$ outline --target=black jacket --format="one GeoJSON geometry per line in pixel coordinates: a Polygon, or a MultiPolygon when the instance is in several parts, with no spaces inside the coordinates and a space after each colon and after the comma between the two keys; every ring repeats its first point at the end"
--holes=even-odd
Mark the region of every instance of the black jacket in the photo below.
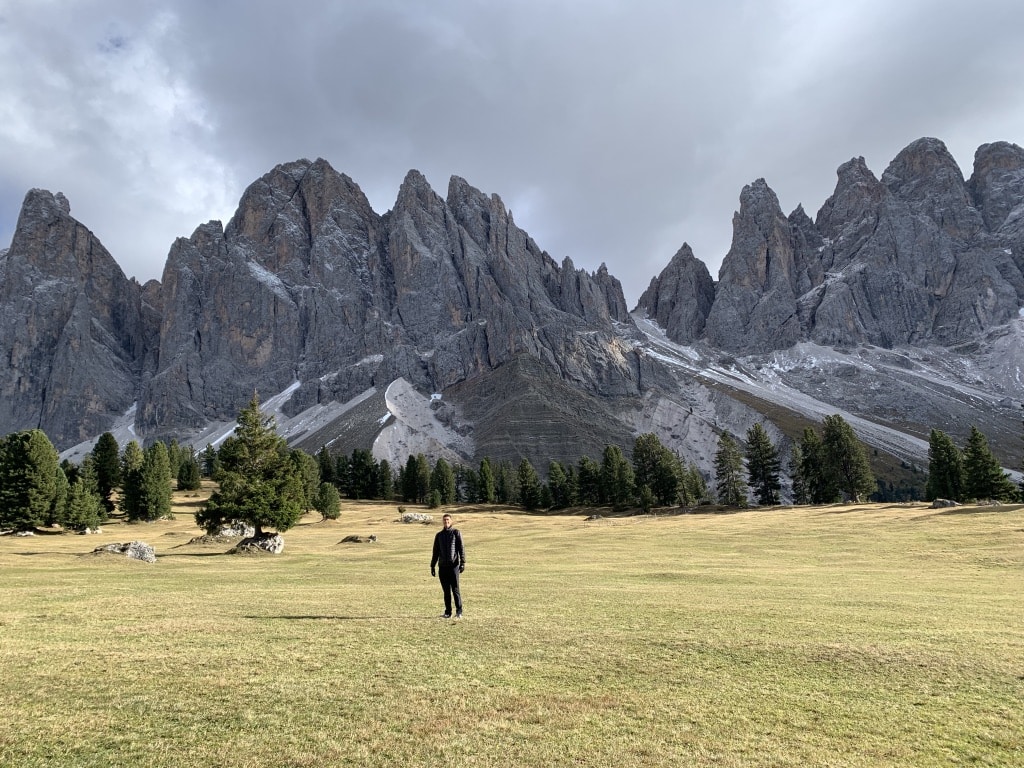
{"type": "Polygon", "coordinates": [[[465,556],[462,538],[459,530],[454,528],[440,530],[434,537],[431,565],[432,570],[436,566],[456,568],[465,566],[465,556]]]}

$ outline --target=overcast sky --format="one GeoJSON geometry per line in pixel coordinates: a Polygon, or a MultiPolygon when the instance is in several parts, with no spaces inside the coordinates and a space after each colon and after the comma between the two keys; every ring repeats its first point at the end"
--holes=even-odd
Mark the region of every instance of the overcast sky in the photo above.
{"type": "Polygon", "coordinates": [[[267,0],[0,0],[0,249],[9,245],[24,194],[33,186],[66,193],[74,216],[94,231],[129,276],[159,279],[170,245],[209,219],[229,220],[245,187],[279,163],[321,156],[360,185],[379,214],[391,208],[407,170],[418,168],[443,197],[451,174],[503,199],[518,223],[552,256],[595,271],[603,261],[622,282],[630,307],[685,240],[716,277],[743,186],[762,176],[776,192],[786,214],[801,203],[812,217],[833,190],[837,166],[859,155],[879,177],[899,150],[922,135],[942,138],[968,177],[977,146],[999,139],[1024,144],[1024,3],[1019,0],[718,0],[430,0],[267,0]]]}

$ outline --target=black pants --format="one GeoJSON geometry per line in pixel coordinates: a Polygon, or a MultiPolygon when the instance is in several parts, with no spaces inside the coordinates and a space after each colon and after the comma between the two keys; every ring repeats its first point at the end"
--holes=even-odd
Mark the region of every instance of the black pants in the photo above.
{"type": "Polygon", "coordinates": [[[456,613],[461,614],[463,609],[459,583],[459,573],[457,567],[451,567],[439,566],[438,570],[439,578],[444,594],[445,614],[452,615],[452,601],[454,597],[456,613]]]}

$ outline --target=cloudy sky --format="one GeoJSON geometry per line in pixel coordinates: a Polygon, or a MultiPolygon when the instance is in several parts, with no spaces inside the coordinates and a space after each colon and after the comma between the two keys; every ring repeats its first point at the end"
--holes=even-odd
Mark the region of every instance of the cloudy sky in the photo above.
{"type": "Polygon", "coordinates": [[[391,208],[407,170],[417,168],[443,196],[451,174],[503,199],[518,223],[552,256],[594,271],[603,261],[622,282],[630,306],[685,240],[717,276],[743,185],[765,177],[787,213],[801,203],[812,216],[831,193],[839,164],[862,155],[877,176],[909,142],[926,135],[943,139],[968,177],[977,146],[998,139],[1024,144],[1024,3],[1014,0],[723,0],[715,3],[684,0],[188,0],[0,0],[0,249],[9,245],[22,199],[32,186],[66,193],[74,216],[95,232],[127,273],[143,280],[160,277],[170,244],[208,219],[229,219],[245,187],[280,162],[321,156],[358,182],[379,214],[391,208]]]}

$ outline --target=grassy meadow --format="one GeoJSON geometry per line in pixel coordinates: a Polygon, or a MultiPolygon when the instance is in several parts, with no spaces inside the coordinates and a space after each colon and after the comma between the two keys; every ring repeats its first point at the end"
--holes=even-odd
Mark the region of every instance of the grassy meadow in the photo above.
{"type": "Polygon", "coordinates": [[[337,522],[309,516],[287,534],[282,556],[226,556],[227,544],[189,544],[198,533],[190,515],[199,498],[177,496],[175,520],[133,525],[110,523],[101,534],[0,537],[0,765],[11,766],[1024,766],[1024,507],[929,509],[923,504],[755,510],[736,513],[635,516],[531,515],[495,508],[450,508],[466,541],[468,564],[463,580],[466,619],[442,621],[441,589],[428,570],[432,537],[439,525],[400,524],[396,505],[346,503],[337,522]],[[155,565],[90,554],[100,544],[138,539],[157,547],[155,565]],[[377,543],[340,544],[348,534],[377,535],[377,543]]]}

